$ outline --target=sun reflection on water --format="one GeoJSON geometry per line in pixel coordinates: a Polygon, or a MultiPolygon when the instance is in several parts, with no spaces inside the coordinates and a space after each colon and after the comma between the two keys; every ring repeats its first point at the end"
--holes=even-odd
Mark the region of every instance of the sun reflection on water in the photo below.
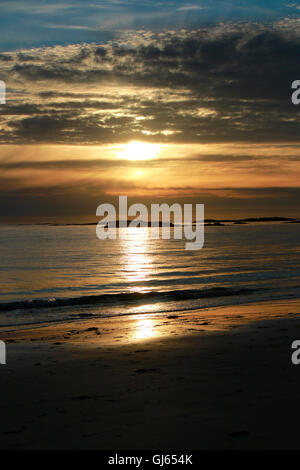
{"type": "MultiPolygon", "coordinates": [[[[146,228],[130,228],[126,229],[125,235],[122,239],[122,247],[123,255],[121,260],[122,264],[123,274],[126,279],[126,282],[131,284],[129,288],[132,292],[147,292],[150,290],[145,285],[153,274],[153,257],[151,253],[149,237],[149,230],[146,228]]],[[[146,314],[138,314],[142,312],[156,311],[157,306],[153,304],[145,304],[132,307],[132,313],[138,313],[134,318],[135,322],[133,330],[133,340],[140,340],[152,338],[157,334],[153,319],[146,314]]]]}
{"type": "Polygon", "coordinates": [[[136,284],[147,280],[149,277],[149,273],[152,263],[152,257],[149,252],[148,245],[149,243],[148,228],[129,228],[127,231],[127,236],[122,240],[123,246],[123,253],[124,253],[122,262],[123,266],[123,272],[127,282],[134,284],[130,289],[136,292],[145,292],[145,287],[136,284]]]}
{"type": "MultiPolygon", "coordinates": [[[[161,305],[162,304],[158,304],[154,303],[155,304],[144,304],[133,307],[131,311],[132,313],[143,314],[148,314],[153,312],[154,313],[158,311],[158,310],[162,308],[161,305]]],[[[143,317],[145,317],[144,315],[143,317]]]]}
{"type": "Polygon", "coordinates": [[[155,336],[155,332],[153,329],[154,325],[154,321],[150,318],[144,318],[140,320],[138,320],[136,327],[137,327],[135,331],[135,339],[146,339],[151,338],[155,336]]]}

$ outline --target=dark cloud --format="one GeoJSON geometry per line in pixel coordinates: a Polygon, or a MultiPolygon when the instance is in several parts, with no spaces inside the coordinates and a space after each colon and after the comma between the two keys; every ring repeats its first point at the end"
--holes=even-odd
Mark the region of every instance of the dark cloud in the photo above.
{"type": "Polygon", "coordinates": [[[18,53],[11,64],[7,62],[6,75],[11,74],[30,91],[37,85],[46,88],[34,97],[41,100],[30,108],[25,98],[21,107],[9,102],[2,114],[24,114],[24,118],[14,122],[10,121],[1,136],[3,142],[70,142],[71,136],[75,139],[75,143],[84,143],[91,139],[93,143],[119,142],[121,138],[129,141],[133,136],[139,139],[168,142],[220,142],[243,141],[270,142],[299,141],[299,109],[291,104],[291,82],[299,77],[300,36],[295,27],[293,32],[287,28],[249,24],[244,26],[234,25],[177,33],[167,33],[137,41],[127,41],[97,45],[72,46],[18,53]],[[133,86],[137,91],[135,95],[125,90],[133,86]],[[109,86],[115,86],[118,93],[109,92],[109,86]],[[93,115],[88,116],[88,108],[95,111],[93,115]],[[99,86],[99,95],[91,90],[99,86]],[[107,96],[102,92],[103,86],[107,88],[107,96]]]}
{"type": "Polygon", "coordinates": [[[96,169],[116,167],[136,167],[141,168],[141,166],[149,167],[154,166],[161,166],[161,162],[146,161],[141,163],[140,161],[120,160],[97,158],[99,159],[79,159],[35,161],[18,161],[14,162],[8,161],[4,162],[0,162],[0,169],[4,171],[24,169],[39,170],[51,170],[55,169],[74,170],[78,169],[90,171],[92,169],[96,169]]]}
{"type": "Polygon", "coordinates": [[[10,54],[0,53],[0,61],[5,62],[9,62],[13,60],[12,56],[8,55],[10,54]]]}
{"type": "Polygon", "coordinates": [[[15,137],[14,143],[33,143],[40,141],[50,143],[55,141],[57,143],[72,143],[74,144],[83,142],[88,144],[93,143],[97,143],[99,140],[103,142],[114,140],[114,129],[106,127],[95,117],[89,116],[84,119],[76,119],[77,115],[70,112],[61,115],[57,113],[54,115],[46,115],[29,117],[15,122],[11,121],[9,124],[13,130],[12,133],[15,137]]]}
{"type": "Polygon", "coordinates": [[[39,60],[39,58],[33,54],[21,52],[20,51],[17,55],[18,61],[23,62],[31,62],[39,60]]]}
{"type": "MultiPolygon", "coordinates": [[[[114,181],[112,186],[108,180],[99,181],[97,185],[93,184],[79,184],[65,185],[57,184],[56,186],[44,188],[42,184],[38,187],[16,189],[17,180],[11,180],[11,191],[7,185],[7,180],[3,180],[0,176],[0,188],[2,188],[2,181],[6,185],[6,191],[0,189],[0,218],[1,222],[16,221],[25,216],[35,217],[39,220],[49,217],[53,220],[60,220],[64,221],[72,219],[78,222],[78,214],[83,215],[91,220],[97,221],[95,214],[97,206],[105,201],[118,205],[117,196],[110,196],[107,192],[113,189],[120,194],[128,191],[128,185],[121,181],[114,181]]],[[[214,188],[207,188],[201,189],[189,188],[193,196],[188,196],[188,188],[174,187],[177,197],[136,197],[127,199],[129,204],[140,202],[147,204],[166,202],[170,204],[177,202],[179,196],[182,203],[204,203],[206,208],[206,217],[229,218],[251,216],[295,216],[298,212],[298,203],[300,196],[300,188],[228,188],[224,189],[214,188]]],[[[130,189],[134,188],[138,189],[137,185],[131,184],[130,189]]]]}
{"type": "MultiPolygon", "coordinates": [[[[102,158],[92,159],[84,158],[61,160],[62,159],[31,161],[24,160],[16,161],[0,161],[0,170],[6,171],[23,169],[40,170],[46,170],[61,169],[68,170],[79,169],[89,171],[92,169],[111,168],[116,167],[130,167],[142,169],[147,168],[161,168],[164,166],[171,164],[181,164],[181,160],[177,158],[166,158],[161,159],[147,160],[130,160],[122,159],[102,158]]],[[[233,164],[235,163],[261,160],[265,157],[258,157],[250,155],[202,155],[196,156],[185,156],[185,162],[228,162],[233,164]]],[[[292,156],[291,161],[298,157],[292,156]]]]}

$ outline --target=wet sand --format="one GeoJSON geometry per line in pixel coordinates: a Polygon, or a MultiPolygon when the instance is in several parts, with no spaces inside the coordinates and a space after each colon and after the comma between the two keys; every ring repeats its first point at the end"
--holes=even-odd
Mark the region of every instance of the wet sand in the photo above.
{"type": "Polygon", "coordinates": [[[179,315],[138,315],[106,319],[92,319],[12,332],[0,331],[0,338],[7,343],[7,364],[0,366],[1,396],[0,445],[1,449],[194,449],[296,449],[300,447],[298,440],[298,424],[300,380],[300,367],[291,363],[291,341],[300,338],[300,302],[294,300],[192,311],[179,315]]]}

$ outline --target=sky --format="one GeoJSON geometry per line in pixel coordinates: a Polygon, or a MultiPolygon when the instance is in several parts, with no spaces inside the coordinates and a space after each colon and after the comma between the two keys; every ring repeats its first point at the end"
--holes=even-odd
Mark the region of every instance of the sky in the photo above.
{"type": "Polygon", "coordinates": [[[224,218],[258,216],[300,216],[299,202],[300,152],[299,107],[291,103],[291,82],[300,78],[300,2],[264,1],[111,1],[9,1],[0,3],[0,79],[6,82],[6,105],[0,104],[0,222],[63,221],[94,221],[98,204],[117,201],[118,194],[128,195],[130,202],[192,202],[205,203],[205,217],[224,218]]]}

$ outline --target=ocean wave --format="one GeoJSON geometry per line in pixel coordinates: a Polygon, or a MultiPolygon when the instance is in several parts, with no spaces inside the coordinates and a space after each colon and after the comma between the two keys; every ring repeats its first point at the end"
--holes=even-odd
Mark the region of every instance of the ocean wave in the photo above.
{"type": "Polygon", "coordinates": [[[209,298],[226,296],[247,295],[255,293],[258,289],[251,288],[227,287],[214,287],[203,289],[191,289],[162,291],[140,292],[123,292],[115,294],[105,294],[74,297],[47,298],[41,299],[33,299],[0,303],[0,312],[6,312],[15,310],[49,308],[53,308],[90,305],[100,306],[126,303],[137,303],[146,302],[150,303],[159,302],[181,301],[204,298],[209,298]]]}

